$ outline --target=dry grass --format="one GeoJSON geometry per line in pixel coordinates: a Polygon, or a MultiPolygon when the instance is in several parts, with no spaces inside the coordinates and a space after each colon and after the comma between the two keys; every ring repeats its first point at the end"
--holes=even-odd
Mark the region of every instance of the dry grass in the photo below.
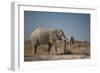
{"type": "Polygon", "coordinates": [[[64,50],[64,46],[63,48],[64,43],[62,42],[57,42],[57,53],[58,55],[55,54],[55,51],[54,46],[52,47],[49,56],[48,53],[48,45],[41,45],[37,47],[37,53],[34,57],[32,54],[32,48],[30,40],[28,40],[24,42],[24,57],[25,59],[23,60],[28,61],[33,61],[37,60],[35,61],[39,60],[37,61],[42,60],[58,60],[65,59],[63,60],[69,59],[67,60],[72,59],[79,59],[86,58],[90,58],[90,43],[87,42],[83,43],[76,43],[72,46],[70,47],[68,42],[66,43],[66,47],[67,47],[65,52],[64,50]]]}

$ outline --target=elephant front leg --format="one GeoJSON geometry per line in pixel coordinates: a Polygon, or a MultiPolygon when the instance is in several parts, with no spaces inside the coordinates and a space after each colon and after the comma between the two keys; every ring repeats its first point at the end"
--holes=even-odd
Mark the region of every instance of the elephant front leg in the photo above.
{"type": "Polygon", "coordinates": [[[48,45],[48,53],[49,55],[52,45],[50,42],[48,45]]]}
{"type": "Polygon", "coordinates": [[[54,42],[55,48],[56,56],[57,54],[57,44],[58,43],[54,42]]]}

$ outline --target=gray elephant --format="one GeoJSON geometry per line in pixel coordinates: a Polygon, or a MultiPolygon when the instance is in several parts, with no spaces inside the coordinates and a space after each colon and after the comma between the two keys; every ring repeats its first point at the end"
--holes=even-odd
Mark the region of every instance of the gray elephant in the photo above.
{"type": "Polygon", "coordinates": [[[46,44],[48,45],[48,55],[50,51],[50,50],[54,44],[56,52],[57,55],[57,45],[56,41],[59,40],[63,40],[65,44],[64,43],[64,48],[66,48],[66,38],[64,33],[63,30],[51,28],[51,29],[40,28],[36,28],[32,33],[31,36],[32,46],[34,54],[34,56],[37,52],[37,48],[39,45],[46,44]]]}

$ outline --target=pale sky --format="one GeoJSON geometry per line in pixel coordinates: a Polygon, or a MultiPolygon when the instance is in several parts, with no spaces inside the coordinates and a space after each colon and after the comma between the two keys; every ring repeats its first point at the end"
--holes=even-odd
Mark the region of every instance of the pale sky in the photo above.
{"type": "Polygon", "coordinates": [[[29,40],[31,39],[31,35],[32,31],[38,27],[49,28],[53,28],[62,29],[64,32],[66,36],[72,36],[77,40],[86,41],[84,40],[89,41],[90,41],[90,14],[86,14],[72,13],[65,13],[51,12],[47,12],[31,11],[24,11],[24,36],[25,40],[29,40]]]}

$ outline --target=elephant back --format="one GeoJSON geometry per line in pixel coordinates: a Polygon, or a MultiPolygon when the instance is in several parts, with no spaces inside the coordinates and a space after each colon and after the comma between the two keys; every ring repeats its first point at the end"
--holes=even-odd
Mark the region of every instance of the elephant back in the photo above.
{"type": "Polygon", "coordinates": [[[38,40],[39,43],[42,44],[48,43],[49,39],[49,35],[47,29],[42,28],[38,28],[34,30],[31,35],[31,38],[35,40],[38,40]]]}

